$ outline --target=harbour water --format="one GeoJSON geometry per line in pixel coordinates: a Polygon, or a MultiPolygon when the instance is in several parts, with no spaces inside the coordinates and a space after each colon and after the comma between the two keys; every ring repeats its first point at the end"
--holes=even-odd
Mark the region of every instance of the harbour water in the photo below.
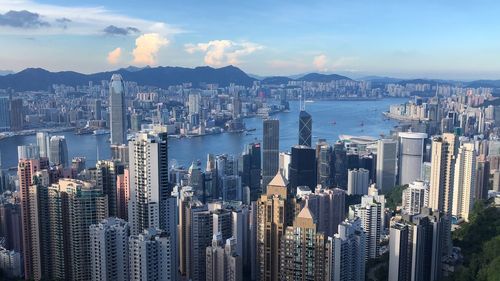
{"type": "MultiPolygon", "coordinates": [[[[306,104],[306,110],[312,115],[313,123],[313,145],[321,137],[332,143],[336,141],[341,134],[352,135],[361,135],[378,137],[382,134],[387,134],[397,124],[393,121],[386,120],[381,113],[388,110],[390,104],[399,103],[401,99],[383,99],[374,101],[319,101],[306,104]]],[[[224,153],[231,154],[240,154],[246,144],[256,141],[262,141],[262,118],[256,117],[245,119],[246,129],[256,129],[248,133],[228,133],[199,137],[176,139],[169,139],[169,159],[175,159],[179,165],[189,165],[192,161],[201,160],[204,165],[207,153],[220,154],[224,153]]],[[[110,151],[108,141],[109,135],[76,135],[72,132],[57,133],[66,137],[70,159],[77,156],[86,156],[87,167],[95,165],[96,159],[110,159],[110,151]]],[[[291,101],[290,106],[290,112],[284,112],[271,116],[280,120],[280,150],[285,151],[298,142],[298,125],[299,103],[291,101]]],[[[16,136],[0,140],[1,163],[4,169],[17,166],[17,146],[36,142],[35,135],[28,136],[16,136]]]]}

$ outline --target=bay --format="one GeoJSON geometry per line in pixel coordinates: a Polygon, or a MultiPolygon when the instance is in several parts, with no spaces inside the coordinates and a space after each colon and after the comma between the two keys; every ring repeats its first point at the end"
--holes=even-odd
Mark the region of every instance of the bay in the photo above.
{"type": "MultiPolygon", "coordinates": [[[[391,104],[400,103],[400,99],[387,98],[373,101],[317,101],[306,104],[306,110],[312,115],[313,123],[313,145],[320,138],[326,139],[329,143],[334,143],[340,134],[378,137],[382,134],[387,134],[398,123],[384,119],[382,112],[387,111],[391,104]]],[[[227,133],[198,137],[175,139],[169,139],[169,159],[174,160],[180,165],[188,166],[192,161],[200,160],[204,165],[207,153],[220,154],[240,154],[243,150],[245,145],[252,142],[262,140],[262,118],[257,117],[244,119],[247,129],[256,129],[248,134],[242,133],[227,133]]],[[[87,167],[94,166],[97,159],[106,159],[110,158],[108,135],[76,135],[72,132],[56,133],[65,136],[67,142],[70,159],[77,156],[86,157],[87,167]]],[[[280,120],[280,151],[287,151],[298,142],[298,125],[299,103],[295,101],[290,101],[290,112],[283,112],[276,114],[271,117],[280,120]]],[[[1,163],[4,169],[17,166],[17,146],[36,142],[35,135],[29,136],[17,136],[0,140],[1,163]]]]}

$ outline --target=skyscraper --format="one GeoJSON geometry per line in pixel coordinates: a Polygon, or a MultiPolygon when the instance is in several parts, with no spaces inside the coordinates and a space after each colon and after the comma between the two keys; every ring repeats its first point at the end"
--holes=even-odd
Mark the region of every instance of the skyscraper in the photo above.
{"type": "Polygon", "coordinates": [[[399,185],[404,185],[414,181],[420,179],[423,160],[424,142],[428,135],[424,133],[400,132],[398,136],[399,140],[399,162],[398,166],[399,174],[399,185]]]}
{"type": "Polygon", "coordinates": [[[317,225],[313,216],[307,205],[299,212],[292,225],[287,227],[282,238],[280,248],[280,257],[281,261],[280,272],[280,280],[325,280],[328,273],[328,263],[326,262],[328,253],[327,243],[328,239],[324,233],[317,231],[317,225]]]}
{"type": "Polygon", "coordinates": [[[317,172],[318,180],[317,182],[324,188],[332,187],[334,182],[334,156],[332,146],[328,144],[325,140],[319,140],[316,146],[317,172]]]}
{"type": "Polygon", "coordinates": [[[103,193],[108,196],[108,212],[111,217],[116,217],[118,213],[117,206],[117,199],[118,193],[117,186],[117,176],[124,173],[124,166],[117,161],[107,160],[99,160],[96,164],[97,174],[96,183],[98,187],[102,189],[103,193]]]}
{"type": "Polygon", "coordinates": [[[452,215],[458,218],[462,218],[466,221],[469,221],[469,216],[473,209],[475,197],[476,179],[476,157],[473,143],[463,143],[458,149],[454,171],[453,198],[452,215]]]}
{"type": "Polygon", "coordinates": [[[18,149],[18,161],[24,159],[40,159],[40,155],[39,148],[37,145],[30,144],[28,145],[21,145],[17,147],[18,149]]]}
{"type": "Polygon", "coordinates": [[[480,154],[477,158],[476,165],[476,177],[475,198],[478,200],[483,200],[487,199],[487,197],[489,186],[490,167],[490,163],[484,154],[480,154]]]}
{"type": "Polygon", "coordinates": [[[10,123],[11,125],[10,118],[10,104],[9,97],[7,96],[0,96],[0,132],[2,131],[6,131],[10,130],[10,123]]]}
{"type": "Polygon", "coordinates": [[[366,257],[371,259],[379,256],[380,241],[382,226],[382,203],[377,200],[378,197],[365,195],[362,198],[361,204],[352,205],[350,208],[350,212],[349,216],[352,220],[355,217],[359,217],[361,222],[361,226],[365,232],[367,237],[366,244],[366,257]]]}
{"type": "Polygon", "coordinates": [[[250,197],[252,201],[256,201],[262,192],[260,183],[261,179],[261,147],[260,143],[252,143],[247,145],[246,149],[240,159],[241,163],[239,166],[242,186],[248,186],[250,190],[250,197]]]}
{"type": "Polygon", "coordinates": [[[168,152],[167,137],[166,133],[144,132],[136,134],[134,139],[129,142],[129,170],[130,182],[129,221],[131,224],[131,232],[136,235],[140,233],[145,229],[154,228],[165,230],[164,226],[167,221],[165,204],[172,190],[169,186],[168,179],[168,152]]]}
{"type": "Polygon", "coordinates": [[[236,253],[236,241],[234,238],[226,239],[226,243],[224,244],[220,234],[214,234],[212,242],[212,245],[206,248],[206,281],[216,281],[220,280],[229,281],[239,281],[243,280],[242,271],[242,257],[236,253]]]}
{"type": "Polygon", "coordinates": [[[428,206],[429,196],[429,187],[427,182],[421,181],[415,181],[410,183],[408,188],[404,189],[402,193],[402,208],[404,213],[410,215],[420,214],[422,207],[428,206]]]}
{"type": "Polygon", "coordinates": [[[24,125],[24,119],[23,100],[18,98],[17,98],[15,99],[11,99],[10,104],[10,119],[11,125],[10,123],[11,130],[15,131],[22,130],[24,125]]]}
{"type": "Polygon", "coordinates": [[[397,142],[389,139],[382,139],[377,141],[377,154],[376,175],[376,179],[377,187],[381,190],[385,192],[390,190],[394,187],[396,183],[397,163],[397,142]]]}
{"type": "Polygon", "coordinates": [[[297,186],[307,186],[313,190],[317,184],[317,180],[315,150],[307,146],[301,145],[297,145],[291,148],[291,161],[289,165],[289,189],[292,194],[296,194],[297,186]]]}
{"type": "Polygon", "coordinates": [[[103,220],[97,224],[90,225],[90,241],[92,280],[96,281],[100,280],[107,281],[129,280],[129,251],[128,242],[130,233],[130,229],[128,223],[121,219],[111,217],[103,220]]]}
{"type": "Polygon", "coordinates": [[[424,208],[421,214],[410,216],[405,215],[402,219],[394,222],[390,229],[389,254],[389,281],[396,281],[425,280],[434,281],[441,280],[441,244],[443,232],[442,214],[438,212],[433,213],[430,209],[424,208]]]}
{"type": "Polygon", "coordinates": [[[299,114],[299,139],[298,144],[304,146],[311,147],[312,137],[312,116],[307,112],[303,109],[302,109],[299,114]]]}
{"type": "Polygon", "coordinates": [[[429,208],[442,212],[443,211],[445,223],[443,239],[444,239],[441,244],[443,247],[443,254],[448,254],[451,250],[451,217],[453,202],[453,189],[454,175],[455,157],[457,149],[457,138],[454,134],[446,133],[439,137],[435,137],[432,141],[431,170],[429,193],[429,208]]]}
{"type": "Polygon", "coordinates": [[[345,190],[347,189],[347,153],[344,146],[343,142],[338,141],[338,142],[334,144],[334,170],[335,174],[334,179],[334,184],[335,186],[345,190]]]}
{"type": "Polygon", "coordinates": [[[263,153],[262,166],[262,192],[264,193],[266,188],[268,184],[273,178],[279,170],[279,120],[268,119],[263,121],[263,145],[262,149],[263,153]]]}
{"type": "Polygon", "coordinates": [[[109,90],[110,118],[111,140],[111,144],[116,144],[118,145],[126,143],[126,115],[125,92],[125,86],[122,78],[120,74],[113,74],[109,86],[109,90]]]}
{"type": "Polygon", "coordinates": [[[365,169],[361,168],[359,169],[352,169],[348,170],[348,176],[347,193],[350,195],[367,195],[368,193],[369,179],[369,171],[365,169]]]}
{"type": "Polygon", "coordinates": [[[176,280],[177,273],[175,268],[172,267],[171,260],[172,253],[170,236],[158,229],[148,228],[139,234],[130,236],[129,241],[129,257],[130,280],[133,281],[156,280],[176,280]]]}
{"type": "Polygon", "coordinates": [[[330,280],[337,281],[337,280],[346,281],[365,281],[365,262],[367,258],[366,247],[366,235],[362,227],[360,218],[355,218],[352,220],[347,220],[338,225],[338,233],[331,237],[329,237],[330,249],[329,257],[330,263],[330,280]]]}
{"type": "Polygon", "coordinates": [[[50,138],[49,149],[49,161],[54,164],[59,165],[61,165],[66,168],[69,167],[68,151],[67,146],[66,140],[64,136],[53,136],[50,138]]]}
{"type": "Polygon", "coordinates": [[[290,225],[293,218],[293,203],[287,190],[287,183],[279,171],[273,179],[269,182],[266,193],[262,195],[257,202],[257,257],[259,269],[258,279],[264,281],[279,280],[279,275],[281,263],[280,258],[280,252],[281,240],[285,231],[286,227],[290,225]]]}
{"type": "Polygon", "coordinates": [[[49,145],[50,141],[49,136],[47,132],[37,132],[36,135],[37,144],[39,148],[40,157],[49,157],[49,145]]]}

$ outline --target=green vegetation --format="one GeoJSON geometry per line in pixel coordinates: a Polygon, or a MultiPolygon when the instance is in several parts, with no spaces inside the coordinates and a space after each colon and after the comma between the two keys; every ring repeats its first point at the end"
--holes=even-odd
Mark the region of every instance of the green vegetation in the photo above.
{"type": "Polygon", "coordinates": [[[468,281],[496,281],[500,280],[500,209],[494,207],[488,206],[483,202],[478,202],[475,206],[470,222],[465,224],[458,230],[453,233],[453,245],[461,248],[464,259],[463,266],[447,280],[468,281]]]}
{"type": "Polygon", "coordinates": [[[402,199],[402,191],[408,187],[408,185],[398,185],[393,188],[393,189],[386,193],[384,193],[386,199],[386,203],[385,207],[391,209],[391,210],[395,210],[397,206],[401,205],[402,199]]]}

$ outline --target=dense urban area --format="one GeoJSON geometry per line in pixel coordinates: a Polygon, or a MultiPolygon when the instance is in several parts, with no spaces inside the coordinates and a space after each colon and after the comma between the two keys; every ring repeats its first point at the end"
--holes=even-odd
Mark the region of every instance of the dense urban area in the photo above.
{"type": "Polygon", "coordinates": [[[122,70],[101,81],[89,81],[81,85],[52,84],[41,90],[19,90],[14,86],[0,90],[0,142],[19,136],[36,135],[36,143],[9,147],[18,152],[18,165],[0,168],[0,280],[191,280],[196,281],[243,280],[500,280],[500,105],[497,99],[498,88],[486,85],[468,85],[462,82],[429,80],[354,80],[338,75],[310,74],[296,79],[272,77],[247,83],[186,82],[165,87],[143,85],[123,78],[129,70],[122,70]],[[366,132],[366,136],[343,136],[328,142],[320,136],[314,141],[314,113],[308,112],[306,104],[323,102],[374,101],[390,97],[401,98],[377,118],[395,120],[396,126],[388,133],[366,132]],[[245,127],[245,118],[262,118],[262,133],[238,155],[206,153],[206,162],[195,159],[187,166],[170,161],[169,141],[218,134],[250,134],[255,128],[245,127]],[[61,132],[83,135],[109,135],[110,159],[97,159],[96,166],[86,163],[87,154],[70,159],[66,139],[61,132]],[[280,120],[274,116],[280,112],[290,112],[291,101],[299,103],[298,126],[287,134],[295,136],[296,145],[280,152],[280,120]]]}

